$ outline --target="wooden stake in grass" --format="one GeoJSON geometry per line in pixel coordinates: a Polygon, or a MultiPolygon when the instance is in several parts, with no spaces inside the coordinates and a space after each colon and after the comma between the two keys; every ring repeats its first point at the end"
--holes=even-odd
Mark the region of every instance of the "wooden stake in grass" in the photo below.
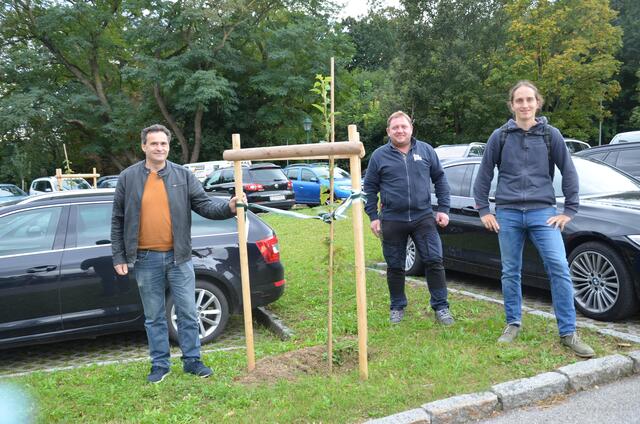
{"type": "MultiPolygon", "coordinates": [[[[255,369],[255,359],[253,335],[250,284],[248,267],[247,238],[245,218],[246,206],[237,208],[237,219],[242,287],[243,308],[248,370],[251,371],[255,369]]],[[[243,198],[242,166],[240,161],[234,161],[235,189],[235,196],[239,199],[243,198]]],[[[232,146],[235,151],[241,150],[240,134],[232,134],[232,146]]]]}
{"type": "MultiPolygon", "coordinates": [[[[349,158],[351,166],[352,186],[357,193],[361,191],[361,182],[360,159],[365,155],[364,147],[359,141],[359,137],[355,125],[349,125],[349,142],[334,142],[330,143],[278,146],[244,149],[240,148],[240,134],[232,134],[233,149],[223,152],[223,159],[234,162],[236,196],[242,193],[242,175],[240,160],[275,160],[298,159],[306,157],[314,159],[324,159],[331,156],[349,158]]],[[[359,356],[360,378],[365,381],[368,377],[367,348],[366,283],[364,268],[364,246],[362,216],[363,209],[361,199],[356,199],[353,204],[353,222],[356,259],[356,289],[358,320],[359,356]]],[[[241,212],[238,210],[238,234],[240,246],[240,256],[244,306],[248,364],[249,371],[255,367],[253,348],[253,334],[251,324],[250,288],[246,250],[246,237],[244,223],[244,216],[240,217],[241,212]]]]}

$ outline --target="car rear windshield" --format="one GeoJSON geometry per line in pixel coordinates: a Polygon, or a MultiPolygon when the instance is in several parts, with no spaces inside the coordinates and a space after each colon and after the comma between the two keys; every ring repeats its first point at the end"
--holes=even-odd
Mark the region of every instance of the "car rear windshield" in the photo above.
{"type": "Polygon", "coordinates": [[[281,168],[259,168],[249,170],[252,182],[265,182],[284,181],[288,180],[281,168]]]}
{"type": "MultiPolygon", "coordinates": [[[[574,156],[573,161],[579,176],[579,190],[580,196],[602,195],[612,193],[619,193],[631,191],[640,191],[640,185],[632,179],[610,166],[574,156]]],[[[562,180],[560,171],[556,167],[554,182],[554,190],[557,198],[563,196],[561,185],[562,180]]]]}

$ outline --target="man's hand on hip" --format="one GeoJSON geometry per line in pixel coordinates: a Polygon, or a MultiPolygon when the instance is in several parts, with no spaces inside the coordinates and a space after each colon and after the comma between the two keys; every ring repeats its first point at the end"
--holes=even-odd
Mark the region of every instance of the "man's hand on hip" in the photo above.
{"type": "Polygon", "coordinates": [[[436,222],[439,226],[443,228],[447,226],[449,222],[449,216],[445,213],[441,212],[437,212],[435,218],[436,222]]]}
{"type": "Polygon", "coordinates": [[[496,216],[492,214],[488,214],[486,215],[481,217],[481,220],[485,228],[488,230],[498,233],[500,228],[498,223],[495,217],[496,216]]]}
{"type": "Polygon", "coordinates": [[[563,214],[559,214],[548,219],[546,223],[550,226],[553,226],[560,229],[560,231],[563,231],[565,226],[571,219],[569,216],[563,214]]]}
{"type": "Polygon", "coordinates": [[[370,227],[375,236],[379,238],[381,233],[381,223],[379,219],[378,219],[371,221],[370,227]]]}
{"type": "Polygon", "coordinates": [[[123,276],[128,274],[128,266],[125,262],[125,264],[118,264],[114,265],[115,270],[117,274],[123,276]]]}

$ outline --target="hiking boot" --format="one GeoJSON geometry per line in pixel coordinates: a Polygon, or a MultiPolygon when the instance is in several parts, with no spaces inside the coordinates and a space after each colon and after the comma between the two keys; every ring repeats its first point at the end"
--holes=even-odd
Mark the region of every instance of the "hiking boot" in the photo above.
{"type": "Polygon", "coordinates": [[[390,322],[393,324],[397,324],[401,322],[403,320],[404,316],[404,311],[403,309],[395,310],[392,309],[390,312],[390,322]]]}
{"type": "Polygon", "coordinates": [[[577,333],[576,332],[560,337],[562,345],[569,347],[577,356],[584,358],[590,358],[596,355],[595,354],[594,350],[588,345],[580,340],[577,333]]]}
{"type": "Polygon", "coordinates": [[[507,325],[502,334],[498,339],[498,343],[512,343],[517,337],[521,331],[521,327],[517,325],[510,324],[507,325]]]}
{"type": "Polygon", "coordinates": [[[448,326],[452,325],[454,322],[454,320],[450,312],[449,308],[444,308],[439,310],[435,311],[435,317],[437,322],[443,325],[448,326]]]}
{"type": "Polygon", "coordinates": [[[155,384],[159,383],[170,373],[170,369],[164,367],[156,366],[152,366],[149,374],[147,378],[147,381],[155,384]]]}

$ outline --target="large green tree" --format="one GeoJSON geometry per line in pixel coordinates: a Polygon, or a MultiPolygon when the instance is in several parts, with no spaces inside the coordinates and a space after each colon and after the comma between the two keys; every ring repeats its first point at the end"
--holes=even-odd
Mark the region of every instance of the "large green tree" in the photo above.
{"type": "Polygon", "coordinates": [[[528,79],[537,84],[545,99],[544,112],[550,119],[552,124],[560,128],[566,135],[579,138],[596,138],[598,130],[596,123],[609,114],[602,105],[616,96],[620,88],[618,82],[613,79],[621,63],[614,57],[621,45],[621,29],[612,25],[617,13],[609,6],[609,0],[512,0],[505,9],[510,21],[508,32],[509,38],[504,51],[493,58],[497,65],[491,80],[504,90],[518,80],[528,79]]]}

